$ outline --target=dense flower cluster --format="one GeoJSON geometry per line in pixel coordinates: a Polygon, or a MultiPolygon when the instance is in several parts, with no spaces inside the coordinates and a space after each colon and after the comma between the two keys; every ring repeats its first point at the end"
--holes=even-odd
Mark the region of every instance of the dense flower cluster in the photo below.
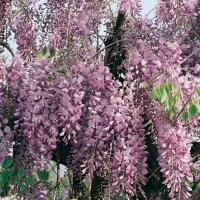
{"type": "MultiPolygon", "coordinates": [[[[158,154],[157,160],[164,179],[163,184],[167,186],[170,199],[187,199],[191,194],[191,188],[187,181],[193,181],[192,168],[190,132],[197,130],[200,113],[196,113],[195,118],[190,117],[186,122],[180,117],[182,112],[188,109],[186,103],[196,95],[195,101],[199,101],[199,96],[194,92],[199,84],[198,76],[200,71],[199,54],[200,43],[199,38],[199,1],[171,0],[159,1],[156,7],[156,16],[154,20],[140,16],[141,5],[139,0],[118,0],[119,8],[127,11],[126,20],[123,29],[123,48],[126,52],[126,58],[119,68],[124,69],[124,73],[120,74],[123,81],[116,80],[108,67],[104,65],[101,53],[100,39],[104,40],[99,30],[105,20],[108,7],[108,1],[83,0],[48,0],[44,2],[37,0],[28,0],[20,1],[12,0],[6,11],[10,16],[5,15],[8,22],[8,29],[12,30],[18,48],[12,59],[0,58],[0,157],[1,161],[13,151],[15,166],[25,168],[27,174],[41,169],[43,165],[47,168],[53,153],[59,148],[59,144],[71,145],[71,149],[65,160],[74,177],[82,177],[82,181],[88,177],[91,182],[96,172],[106,183],[105,194],[111,195],[126,193],[128,198],[140,194],[145,197],[143,187],[146,183],[146,174],[148,173],[146,136],[149,135],[157,146],[158,154]],[[161,85],[167,82],[172,82],[181,94],[176,104],[177,114],[171,118],[167,110],[155,99],[153,100],[149,97],[154,86],[161,85]],[[147,129],[146,123],[151,123],[152,129],[147,129]]],[[[27,190],[26,197],[34,199],[45,199],[48,192],[46,188],[39,192],[39,185],[37,182],[33,198],[31,190],[27,190]]],[[[110,36],[113,32],[112,27],[109,31],[110,36]]],[[[171,97],[175,97],[172,92],[171,97]]]]}
{"type": "Polygon", "coordinates": [[[162,167],[161,171],[165,179],[163,183],[167,185],[167,188],[170,188],[171,191],[168,197],[172,198],[181,199],[179,198],[185,199],[192,195],[188,192],[192,190],[191,189],[188,183],[183,178],[184,176],[187,180],[192,181],[193,177],[190,171],[190,166],[187,164],[191,161],[190,150],[191,145],[189,145],[190,141],[189,139],[190,135],[186,131],[181,124],[174,126],[170,124],[166,123],[168,119],[161,118],[156,121],[156,128],[158,132],[158,140],[159,152],[160,156],[158,158],[159,165],[162,167]]]}

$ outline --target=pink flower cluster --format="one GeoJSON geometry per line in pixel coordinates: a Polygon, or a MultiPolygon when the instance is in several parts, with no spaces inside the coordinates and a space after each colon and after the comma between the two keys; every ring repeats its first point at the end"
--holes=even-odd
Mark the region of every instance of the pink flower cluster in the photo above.
{"type": "Polygon", "coordinates": [[[191,174],[190,165],[191,160],[190,151],[191,146],[190,143],[190,134],[188,134],[180,122],[178,126],[173,126],[169,123],[167,123],[167,119],[163,118],[164,119],[160,118],[156,120],[156,128],[158,132],[158,139],[157,139],[159,154],[158,161],[161,168],[161,172],[163,173],[164,180],[163,184],[165,184],[171,191],[169,195],[170,198],[182,199],[186,199],[192,195],[190,193],[191,189],[187,181],[193,181],[193,175],[191,174]],[[182,179],[186,177],[186,180],[182,179]]]}
{"type": "MultiPolygon", "coordinates": [[[[151,134],[153,140],[158,146],[159,155],[158,161],[165,180],[164,183],[170,191],[169,199],[185,199],[190,196],[191,189],[186,180],[192,181],[190,166],[191,160],[190,151],[191,145],[187,131],[193,125],[199,125],[192,118],[186,123],[178,118],[176,123],[172,123],[163,107],[148,97],[154,85],[170,82],[174,82],[183,94],[177,104],[177,110],[181,111],[185,103],[199,84],[199,53],[200,41],[196,34],[199,30],[199,13],[199,1],[176,1],[168,0],[159,2],[156,8],[156,16],[155,20],[140,17],[141,4],[139,0],[118,0],[119,8],[127,11],[126,19],[123,32],[123,47],[126,52],[126,60],[118,67],[125,69],[124,74],[120,74],[122,82],[114,79],[109,68],[104,66],[101,55],[101,45],[97,42],[104,37],[100,35],[99,28],[106,19],[107,1],[85,0],[61,0],[57,1],[49,0],[44,2],[29,0],[19,1],[13,0],[12,5],[6,12],[8,28],[12,30],[17,44],[17,51],[10,62],[0,57],[0,161],[11,152],[13,147],[20,147],[15,154],[16,165],[22,165],[28,170],[38,170],[44,162],[46,168],[52,157],[52,152],[58,148],[59,143],[71,144],[72,148],[66,160],[71,163],[74,176],[92,177],[98,171],[107,182],[106,193],[112,194],[126,192],[130,198],[140,191],[143,195],[142,187],[146,182],[147,166],[147,153],[145,139],[146,134],[151,134]],[[155,131],[146,130],[144,116],[148,119],[155,131]],[[37,56],[37,51],[46,51],[43,56],[37,56]],[[54,56],[50,55],[52,50],[56,52],[54,56]],[[15,12],[11,10],[15,7],[19,9],[15,12]],[[192,73],[186,73],[188,69],[192,73]]],[[[41,198],[45,198],[47,193],[45,188],[41,198]]],[[[199,112],[197,116],[199,120],[199,112]]]]}

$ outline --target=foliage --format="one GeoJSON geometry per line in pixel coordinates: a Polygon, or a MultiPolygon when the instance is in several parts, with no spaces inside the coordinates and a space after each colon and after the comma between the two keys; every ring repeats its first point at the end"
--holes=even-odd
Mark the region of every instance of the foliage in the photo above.
{"type": "Polygon", "coordinates": [[[113,199],[121,198],[132,199],[199,199],[199,166],[199,148],[198,143],[192,143],[192,137],[199,132],[200,106],[200,38],[199,33],[200,27],[200,0],[189,1],[181,0],[159,0],[155,8],[155,15],[153,19],[141,16],[141,5],[139,0],[116,0],[119,12],[112,10],[111,4],[115,1],[101,0],[48,0],[44,1],[38,0],[1,0],[0,5],[0,44],[1,48],[0,67],[0,158],[2,165],[0,178],[1,196],[14,194],[25,199],[113,199]],[[67,168],[67,172],[63,177],[59,177],[59,164],[64,164],[67,168]],[[10,47],[9,40],[13,34],[16,45],[16,49],[10,47]],[[54,183],[50,179],[50,174],[53,170],[56,175],[54,183]],[[5,58],[4,50],[9,52],[11,56],[5,58]],[[50,160],[56,161],[56,167],[51,165],[50,160]],[[107,34],[101,34],[103,26],[107,34]]]}
{"type": "Polygon", "coordinates": [[[0,179],[0,186],[2,189],[1,197],[2,196],[8,196],[10,190],[19,191],[17,192],[23,193],[26,189],[28,187],[34,187],[37,180],[37,178],[41,186],[44,186],[44,183],[48,180],[49,176],[49,172],[44,169],[45,170],[41,170],[37,171],[37,177],[33,174],[26,175],[25,172],[26,171],[22,168],[18,168],[14,166],[13,165],[13,159],[10,157],[8,157],[4,159],[2,163],[2,167],[0,179]]]}

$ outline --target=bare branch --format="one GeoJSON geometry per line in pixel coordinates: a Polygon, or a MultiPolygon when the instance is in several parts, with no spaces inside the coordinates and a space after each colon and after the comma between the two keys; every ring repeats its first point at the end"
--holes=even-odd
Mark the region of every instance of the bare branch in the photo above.
{"type": "Polygon", "coordinates": [[[12,50],[8,44],[9,43],[4,42],[0,42],[0,46],[3,46],[4,47],[10,52],[13,57],[14,55],[14,54],[12,50]]]}
{"type": "Polygon", "coordinates": [[[107,48],[112,46],[117,43],[123,41],[123,39],[119,40],[118,40],[110,44],[98,51],[99,52],[92,57],[92,58],[96,57],[98,54],[107,48]]]}
{"type": "Polygon", "coordinates": [[[181,64],[182,64],[193,55],[200,50],[200,47],[193,52],[180,63],[181,64]]]}

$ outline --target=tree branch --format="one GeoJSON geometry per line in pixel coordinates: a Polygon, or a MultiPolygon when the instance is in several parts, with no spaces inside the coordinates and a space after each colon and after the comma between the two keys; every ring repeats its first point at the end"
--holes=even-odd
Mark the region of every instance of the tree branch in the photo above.
{"type": "Polygon", "coordinates": [[[193,55],[200,50],[200,47],[193,52],[180,63],[181,64],[182,64],[193,55]]]}
{"type": "Polygon", "coordinates": [[[91,57],[94,58],[101,52],[107,48],[112,46],[117,43],[123,41],[123,39],[119,40],[118,40],[108,45],[100,50],[93,56],[91,57]]]}
{"type": "Polygon", "coordinates": [[[194,92],[195,91],[193,91],[188,99],[183,106],[181,110],[175,118],[173,122],[172,123],[174,126],[175,124],[179,118],[181,114],[184,110],[191,98],[194,92]]]}
{"type": "Polygon", "coordinates": [[[4,42],[0,42],[0,46],[3,46],[4,47],[10,52],[13,57],[14,55],[14,54],[12,50],[8,44],[9,43],[4,42]]]}

